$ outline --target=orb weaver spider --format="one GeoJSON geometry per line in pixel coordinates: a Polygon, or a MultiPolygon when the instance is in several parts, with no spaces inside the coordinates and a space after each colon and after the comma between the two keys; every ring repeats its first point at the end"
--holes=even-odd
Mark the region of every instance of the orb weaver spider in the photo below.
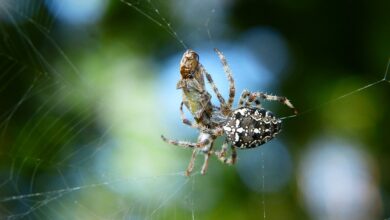
{"type": "Polygon", "coordinates": [[[220,161],[226,164],[235,164],[237,157],[236,149],[247,149],[256,147],[266,143],[275,137],[281,130],[281,120],[275,117],[272,112],[261,107],[261,100],[273,101],[277,101],[292,109],[296,115],[297,111],[287,98],[279,96],[271,95],[261,92],[251,92],[244,90],[241,94],[239,101],[238,107],[233,108],[233,104],[235,96],[235,86],[232,72],[223,54],[217,48],[215,50],[221,62],[225,73],[229,82],[229,96],[227,102],[220,93],[211,76],[199,61],[199,56],[194,50],[188,50],[184,53],[180,63],[180,68],[181,78],[177,84],[177,89],[183,90],[183,99],[180,105],[180,111],[182,122],[187,125],[200,131],[199,135],[196,143],[186,141],[174,140],[161,136],[164,141],[174,145],[194,149],[185,175],[189,176],[193,170],[196,156],[198,152],[202,152],[206,156],[201,170],[201,174],[205,174],[207,169],[210,155],[215,154],[220,161]],[[219,100],[219,106],[216,106],[211,103],[211,95],[206,91],[204,80],[204,75],[219,100]],[[215,141],[219,136],[226,136],[220,151],[213,151],[213,145],[215,141]],[[195,121],[192,122],[186,118],[182,108],[184,104],[194,117],[195,121]],[[230,156],[227,156],[229,145],[231,150],[230,156]]]}

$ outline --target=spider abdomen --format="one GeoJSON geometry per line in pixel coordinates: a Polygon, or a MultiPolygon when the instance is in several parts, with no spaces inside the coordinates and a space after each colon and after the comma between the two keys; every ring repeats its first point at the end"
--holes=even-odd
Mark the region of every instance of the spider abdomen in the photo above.
{"type": "Polygon", "coordinates": [[[232,112],[223,128],[229,142],[234,146],[242,149],[249,148],[253,148],[260,145],[264,144],[270,140],[278,134],[281,130],[281,120],[276,118],[273,113],[269,111],[262,108],[255,108],[243,107],[239,108],[232,112]]]}

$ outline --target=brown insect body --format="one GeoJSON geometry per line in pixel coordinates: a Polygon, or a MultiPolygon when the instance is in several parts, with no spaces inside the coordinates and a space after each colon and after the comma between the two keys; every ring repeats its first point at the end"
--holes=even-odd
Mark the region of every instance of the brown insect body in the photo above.
{"type": "Polygon", "coordinates": [[[180,64],[180,70],[181,78],[177,84],[177,89],[181,89],[183,93],[182,98],[183,103],[187,107],[194,117],[197,122],[203,124],[205,127],[210,121],[212,111],[211,96],[205,88],[204,77],[202,73],[202,69],[199,60],[199,55],[192,50],[187,50],[183,55],[180,64]]]}

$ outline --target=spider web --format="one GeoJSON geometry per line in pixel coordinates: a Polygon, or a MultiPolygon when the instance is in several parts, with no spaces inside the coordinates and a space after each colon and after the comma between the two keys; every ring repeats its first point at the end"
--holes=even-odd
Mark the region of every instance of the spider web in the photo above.
{"type": "MultiPolygon", "coordinates": [[[[150,81],[136,79],[141,75],[123,78],[128,71],[139,71],[140,60],[135,60],[130,56],[125,56],[134,63],[125,63],[123,59],[115,64],[116,70],[111,69],[110,79],[115,75],[115,80],[104,84],[122,89],[128,86],[129,95],[124,97],[117,96],[119,89],[109,95],[104,88],[99,92],[91,88],[90,79],[96,71],[91,75],[86,75],[83,68],[90,68],[79,64],[74,54],[66,52],[67,44],[87,42],[86,41],[70,42],[59,38],[61,29],[55,27],[71,28],[57,22],[62,9],[49,13],[49,6],[41,2],[4,2],[0,3],[2,36],[1,45],[1,92],[2,96],[1,127],[0,212],[0,219],[83,219],[92,217],[105,218],[143,218],[164,219],[166,210],[173,210],[178,217],[187,213],[186,207],[191,207],[188,198],[193,198],[183,189],[192,187],[181,171],[176,171],[168,162],[160,161],[163,165],[149,166],[148,162],[159,152],[164,153],[158,135],[151,139],[145,130],[154,133],[160,132],[159,119],[153,116],[153,107],[150,101],[154,98],[150,81]],[[106,102],[113,98],[135,100],[125,107],[124,113],[136,104],[140,109],[130,112],[130,125],[123,124],[113,118],[104,118],[104,111],[116,110],[111,103],[106,102]],[[128,155],[138,155],[126,164],[117,163],[114,156],[122,153],[128,155]],[[134,81],[150,88],[144,91],[145,100],[136,100],[136,92],[142,90],[134,81]],[[168,203],[177,199],[178,193],[186,197],[175,203],[183,208],[175,212],[175,206],[166,207],[168,203]],[[126,194],[113,200],[111,205],[106,204],[106,200],[115,195],[126,194]],[[156,145],[156,152],[150,148],[146,151],[140,150],[145,145],[156,145]],[[155,124],[155,129],[145,129],[146,124],[155,124]],[[126,81],[122,86],[118,85],[119,81],[126,81]],[[131,68],[126,71],[120,68],[131,68]],[[89,197],[82,194],[95,195],[89,197]],[[92,200],[100,201],[93,204],[92,200]],[[143,119],[137,120],[140,115],[143,119]]],[[[79,37],[86,37],[80,28],[79,37]]]]}
{"type": "MultiPolygon", "coordinates": [[[[54,9],[48,2],[3,1],[0,5],[0,28],[2,35],[0,42],[0,92],[1,96],[0,133],[0,219],[165,219],[212,218],[216,213],[225,212],[232,218],[237,217],[277,219],[280,206],[290,210],[297,207],[280,205],[280,201],[285,199],[283,191],[292,177],[292,156],[286,150],[285,143],[276,141],[253,152],[239,152],[240,160],[236,170],[212,160],[206,177],[196,173],[188,179],[184,174],[190,153],[164,144],[159,137],[162,132],[176,138],[188,138],[197,136],[194,131],[179,124],[178,109],[181,93],[175,91],[175,81],[178,77],[177,66],[182,50],[194,45],[202,61],[226,96],[227,88],[221,66],[212,51],[213,46],[224,52],[234,72],[238,91],[247,88],[253,90],[275,91],[278,86],[277,78],[260,65],[246,71],[244,66],[248,60],[257,60],[245,49],[217,39],[233,30],[222,24],[225,16],[221,11],[229,9],[230,5],[214,1],[210,4],[192,4],[191,10],[206,10],[205,19],[194,19],[182,16],[189,12],[178,9],[172,11],[170,4],[180,7],[187,3],[174,2],[166,4],[156,1],[130,1],[122,0],[109,5],[128,17],[118,19],[123,25],[103,33],[81,26],[60,22],[66,10],[66,3],[54,9]],[[139,47],[140,37],[155,43],[145,48],[139,47]],[[262,71],[262,81],[250,72],[255,70],[262,71]],[[155,40],[152,36],[156,31],[167,39],[155,40]],[[130,33],[134,35],[135,43],[125,40],[130,33]],[[242,213],[244,205],[250,207],[253,212],[242,213]],[[157,50],[152,48],[163,43],[170,45],[157,50]],[[284,177],[274,175],[282,166],[284,177]],[[189,33],[185,26],[190,24],[194,31],[189,33]],[[284,162],[276,165],[271,162],[279,159],[284,162]],[[188,19],[180,25],[177,18],[188,19]],[[170,53],[175,55],[170,59],[163,58],[170,53]],[[242,60],[235,53],[246,56],[242,60]],[[184,131],[177,133],[178,125],[184,131]],[[229,211],[230,207],[236,207],[236,211],[229,211]],[[238,74],[239,69],[248,75],[238,74]],[[77,34],[76,40],[71,34],[77,34]],[[158,53],[151,58],[153,52],[158,53]],[[98,42],[105,46],[101,48],[98,42]]],[[[292,130],[313,117],[323,114],[328,115],[360,101],[377,106],[380,99],[386,100],[389,88],[388,65],[384,74],[371,73],[370,77],[360,77],[328,89],[323,90],[331,96],[316,97],[315,101],[287,95],[302,112],[297,116],[291,116],[280,108],[286,122],[285,135],[280,138],[289,140],[300,146],[305,141],[291,138],[296,134],[292,130]],[[373,97],[376,102],[370,102],[373,97]]],[[[339,126],[330,127],[346,136],[363,128],[358,125],[339,126]]],[[[283,78],[283,70],[273,70],[277,77],[283,78]]],[[[288,62],[282,59],[281,66],[287,67],[288,62]]],[[[388,107],[383,106],[382,112],[388,112],[388,107]]],[[[332,85],[328,78],[324,84],[332,85]]],[[[386,129],[384,122],[379,127],[386,129]]],[[[341,80],[336,77],[331,80],[341,80]]]]}

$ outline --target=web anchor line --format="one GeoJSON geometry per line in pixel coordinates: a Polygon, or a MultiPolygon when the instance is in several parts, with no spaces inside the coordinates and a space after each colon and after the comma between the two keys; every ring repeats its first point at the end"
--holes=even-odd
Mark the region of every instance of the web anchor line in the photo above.
{"type": "Polygon", "coordinates": [[[134,4],[128,1],[124,0],[119,0],[123,3],[128,6],[133,8],[134,9],[139,13],[160,27],[165,31],[171,35],[174,39],[178,41],[185,50],[189,49],[182,39],[178,36],[177,32],[173,29],[171,24],[162,16],[158,9],[154,6],[150,0],[148,1],[147,1],[154,11],[161,19],[165,26],[159,21],[151,16],[151,15],[145,12],[140,8],[134,4]]]}
{"type": "Polygon", "coordinates": [[[279,118],[281,119],[281,120],[294,118],[298,116],[304,115],[313,111],[317,110],[326,106],[333,103],[350,96],[354,94],[358,93],[369,88],[381,83],[384,82],[390,83],[390,80],[388,79],[387,79],[389,67],[390,65],[390,57],[389,59],[386,68],[385,73],[383,78],[377,81],[371,83],[359,88],[340,96],[334,99],[330,100],[327,101],[317,106],[304,111],[296,115],[291,115],[279,118]]]}

